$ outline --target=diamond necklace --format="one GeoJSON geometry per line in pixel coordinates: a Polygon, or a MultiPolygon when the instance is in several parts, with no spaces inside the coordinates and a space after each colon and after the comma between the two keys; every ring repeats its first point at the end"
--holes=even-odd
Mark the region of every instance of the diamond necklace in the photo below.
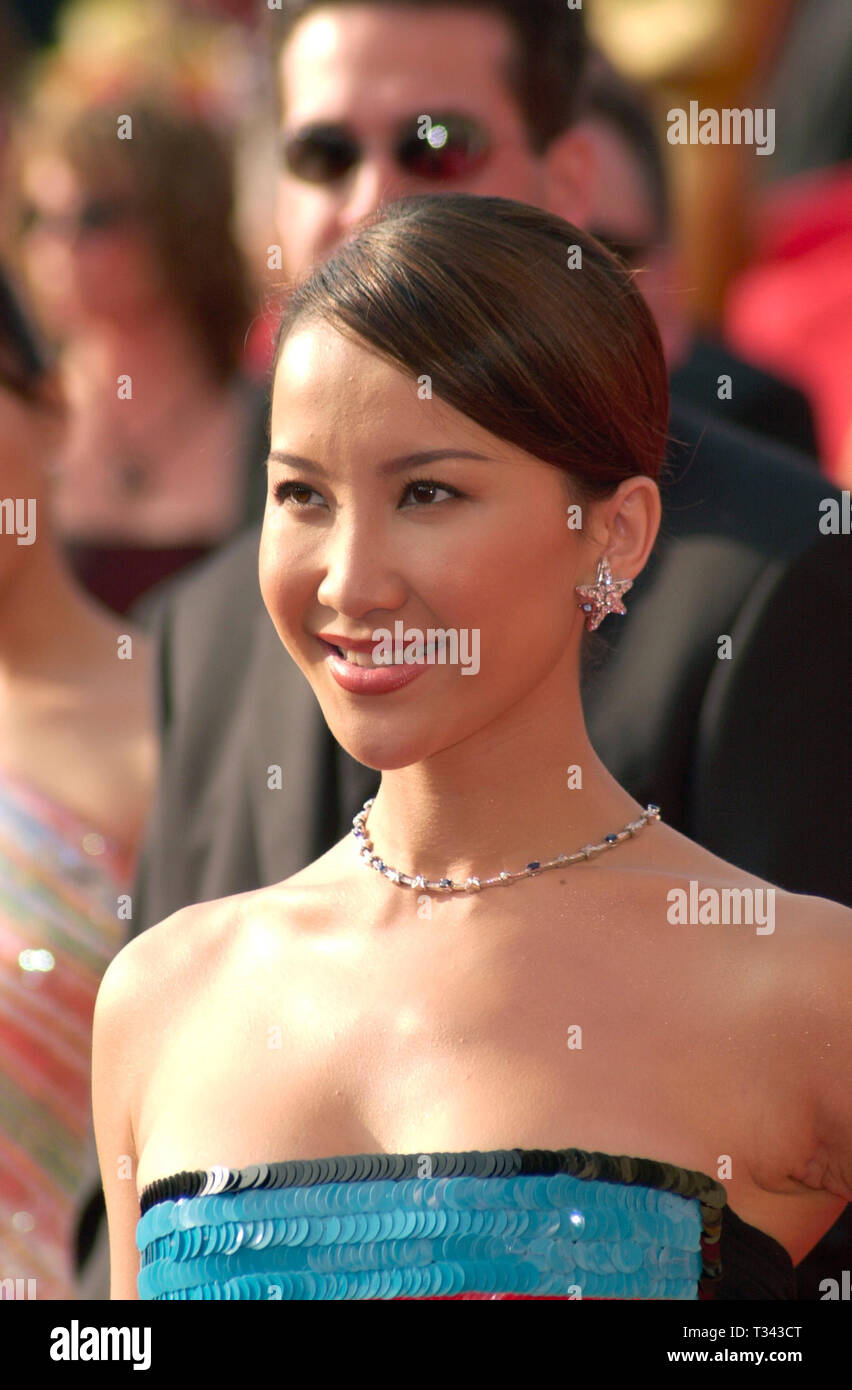
{"type": "Polygon", "coordinates": [[[458,882],[448,878],[431,881],[423,875],[408,875],[384,863],[374,851],[374,847],[366,828],[366,819],[375,799],[371,797],[353,819],[352,835],[362,842],[359,853],[365,864],[374,869],[399,886],[446,892],[475,892],[485,888],[528,878],[546,870],[588,860],[593,855],[604,851],[633,836],[651,821],[660,819],[660,807],[650,803],[640,817],[624,826],[621,830],[607,834],[600,843],[586,845],[571,855],[563,853],[548,861],[530,861],[525,868],[513,873],[503,870],[495,876],[484,880],[474,877],[458,882]]]}

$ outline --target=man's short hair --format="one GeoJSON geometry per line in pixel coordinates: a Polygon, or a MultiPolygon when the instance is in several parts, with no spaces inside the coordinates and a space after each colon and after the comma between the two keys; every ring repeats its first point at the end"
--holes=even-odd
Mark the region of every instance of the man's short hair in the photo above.
{"type": "Polygon", "coordinates": [[[480,11],[506,21],[516,41],[505,76],[527,126],[530,147],[539,155],[575,121],[578,111],[578,94],[586,57],[587,45],[582,10],[569,9],[564,0],[282,0],[282,10],[270,11],[276,56],[300,20],[319,8],[372,4],[377,8],[416,10],[428,24],[428,10],[443,9],[465,12],[480,11]]]}

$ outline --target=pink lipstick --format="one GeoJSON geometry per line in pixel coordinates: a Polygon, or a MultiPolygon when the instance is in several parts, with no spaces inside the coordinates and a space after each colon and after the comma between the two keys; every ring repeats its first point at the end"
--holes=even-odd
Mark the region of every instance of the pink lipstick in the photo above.
{"type": "MultiPolygon", "coordinates": [[[[381,694],[391,692],[411,683],[424,673],[428,667],[423,663],[413,663],[401,665],[384,665],[373,667],[360,666],[346,660],[333,644],[323,638],[317,638],[323,648],[328,667],[333,677],[342,688],[353,694],[381,694]]],[[[347,643],[350,650],[370,651],[375,644],[351,641],[347,643]]]]}

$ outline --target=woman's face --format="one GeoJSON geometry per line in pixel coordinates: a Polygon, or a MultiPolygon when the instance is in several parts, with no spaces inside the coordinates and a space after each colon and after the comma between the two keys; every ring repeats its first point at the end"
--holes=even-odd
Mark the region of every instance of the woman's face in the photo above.
{"type": "Polygon", "coordinates": [[[324,324],[298,324],[282,347],[274,383],[268,493],[259,558],[262,596],[283,643],[311,683],[332,732],[355,759],[380,770],[407,766],[460,742],[516,706],[550,679],[562,690],[576,677],[576,660],[582,623],[573,588],[590,570],[590,539],[567,523],[570,498],[563,473],[492,435],[362,345],[324,324]],[[447,631],[445,661],[400,662],[390,679],[417,671],[417,678],[379,694],[344,688],[360,679],[317,634],[375,642],[379,628],[394,634],[400,622],[402,653],[430,629],[447,631]],[[396,462],[432,450],[446,455],[438,459],[396,462]]]}
{"type": "Polygon", "coordinates": [[[98,188],[83,183],[69,164],[59,157],[45,155],[31,159],[23,174],[24,226],[22,242],[30,296],[51,331],[61,333],[98,319],[119,320],[137,315],[162,293],[161,277],[154,248],[129,189],[121,188],[108,176],[98,188]]]}

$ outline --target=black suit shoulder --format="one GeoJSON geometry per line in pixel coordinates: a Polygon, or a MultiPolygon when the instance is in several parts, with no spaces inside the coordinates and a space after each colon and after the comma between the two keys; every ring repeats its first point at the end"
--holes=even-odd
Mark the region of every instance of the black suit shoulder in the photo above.
{"type": "Polygon", "coordinates": [[[247,528],[231,541],[179,579],[161,594],[162,602],[186,624],[214,612],[223,619],[244,619],[249,603],[257,609],[262,605],[258,581],[258,556],[261,526],[247,528]]]}
{"type": "Polygon", "coordinates": [[[723,535],[736,544],[747,544],[775,554],[792,553],[819,537],[819,503],[837,492],[800,451],[773,443],[735,425],[721,424],[674,397],[670,422],[670,445],[661,481],[664,509],[662,536],[723,535]]]}
{"type": "Polygon", "coordinates": [[[696,337],[688,358],[671,373],[672,392],[698,409],[711,413],[715,419],[721,419],[755,432],[761,437],[801,450],[813,464],[818,453],[813,415],[807,397],[794,385],[739,357],[725,344],[715,339],[696,337]],[[720,377],[730,378],[730,398],[718,398],[720,377]]]}
{"type": "MultiPolygon", "coordinates": [[[[265,611],[258,583],[258,552],[261,527],[252,525],[207,559],[147,594],[132,614],[150,633],[157,653],[158,673],[157,701],[159,727],[162,734],[173,719],[176,706],[198,698],[213,677],[228,687],[238,681],[247,668],[256,636],[257,622],[265,611]]],[[[208,702],[197,705],[196,717],[203,722],[208,702]]],[[[220,701],[211,706],[220,710],[220,701]]]]}

